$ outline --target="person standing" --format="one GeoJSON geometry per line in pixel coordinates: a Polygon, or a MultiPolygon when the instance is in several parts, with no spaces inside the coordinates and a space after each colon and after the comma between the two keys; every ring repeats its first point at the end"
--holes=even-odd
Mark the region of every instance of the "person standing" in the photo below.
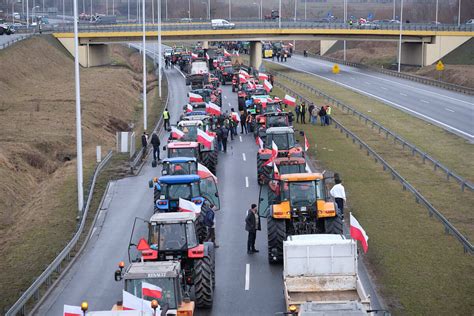
{"type": "Polygon", "coordinates": [[[332,109],[330,105],[327,105],[326,108],[326,125],[330,125],[332,120],[331,117],[331,115],[332,109]]]}
{"type": "Polygon", "coordinates": [[[296,117],[296,123],[299,123],[300,119],[300,107],[298,104],[295,109],[296,117]]]}
{"type": "Polygon", "coordinates": [[[163,112],[164,125],[164,129],[167,130],[170,128],[170,114],[167,108],[165,108],[165,110],[163,112]]]}
{"type": "Polygon", "coordinates": [[[318,113],[318,114],[320,118],[321,126],[324,126],[325,125],[325,121],[326,111],[324,106],[322,106],[318,113]]]}
{"type": "Polygon", "coordinates": [[[241,134],[243,134],[245,129],[245,134],[247,134],[248,133],[247,128],[247,116],[246,111],[242,111],[241,114],[242,112],[240,119],[241,130],[241,134]]]}
{"type": "Polygon", "coordinates": [[[276,53],[277,61],[280,62],[280,53],[278,50],[276,53]]]}
{"type": "Polygon", "coordinates": [[[215,227],[215,212],[218,208],[214,205],[212,204],[206,205],[209,203],[207,202],[203,205],[203,210],[205,210],[204,215],[204,221],[203,219],[204,224],[207,228],[207,232],[208,232],[206,239],[206,241],[215,243],[214,244],[214,248],[219,248],[219,246],[216,242],[215,227]]]}
{"type": "Polygon", "coordinates": [[[155,133],[157,132],[153,132],[150,143],[152,144],[153,148],[153,158],[155,161],[159,161],[160,159],[160,148],[159,150],[160,145],[160,141],[158,135],[155,133]]]}
{"type": "Polygon", "coordinates": [[[335,201],[338,207],[342,214],[343,216],[344,212],[344,205],[346,201],[346,197],[344,185],[343,187],[342,182],[337,175],[336,177],[335,175],[335,183],[336,183],[330,191],[331,196],[335,198],[335,201]]]}
{"type": "Polygon", "coordinates": [[[220,124],[217,124],[216,128],[216,132],[218,147],[218,151],[223,151],[222,136],[222,132],[220,124]]]}
{"type": "Polygon", "coordinates": [[[224,125],[223,125],[220,130],[222,139],[222,141],[223,150],[226,154],[227,150],[227,142],[229,133],[229,129],[224,125]]]}
{"type": "Polygon", "coordinates": [[[311,103],[308,108],[308,113],[311,125],[312,124],[314,123],[314,119],[312,114],[315,107],[313,103],[311,103]]]}
{"type": "Polygon", "coordinates": [[[303,124],[307,123],[305,121],[306,109],[307,111],[306,106],[304,101],[301,105],[300,111],[301,119],[301,123],[303,124]]]}
{"type": "Polygon", "coordinates": [[[247,212],[246,218],[245,221],[245,228],[248,233],[247,250],[247,254],[251,254],[260,252],[255,247],[256,236],[257,230],[260,230],[260,221],[257,212],[257,206],[256,204],[252,204],[250,209],[247,212]]]}
{"type": "Polygon", "coordinates": [[[146,155],[146,151],[148,143],[148,134],[144,131],[141,137],[142,147],[142,159],[144,159],[146,155]]]}

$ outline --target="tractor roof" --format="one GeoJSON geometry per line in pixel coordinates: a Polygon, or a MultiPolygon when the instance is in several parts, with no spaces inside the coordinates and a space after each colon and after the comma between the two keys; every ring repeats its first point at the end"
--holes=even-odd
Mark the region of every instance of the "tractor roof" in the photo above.
{"type": "Polygon", "coordinates": [[[262,115],[269,116],[287,116],[290,114],[287,112],[277,112],[273,111],[271,112],[267,112],[262,115]]]}
{"type": "Polygon", "coordinates": [[[163,176],[159,178],[159,183],[172,185],[173,184],[187,184],[199,181],[200,177],[197,175],[171,175],[167,176],[163,176]]]}
{"type": "Polygon", "coordinates": [[[156,213],[151,217],[150,221],[152,224],[155,223],[181,223],[190,221],[194,221],[196,218],[196,214],[193,212],[170,212],[166,213],[156,213]]]}
{"type": "Polygon", "coordinates": [[[281,157],[275,159],[275,163],[278,165],[293,165],[306,164],[306,162],[305,158],[301,157],[281,157]]]}
{"type": "Polygon", "coordinates": [[[198,120],[183,120],[178,123],[178,126],[194,126],[198,125],[201,126],[203,125],[202,121],[198,120]]]}
{"type": "Polygon", "coordinates": [[[204,111],[193,111],[185,114],[186,117],[201,116],[208,116],[206,112],[204,111]]]}
{"type": "Polygon", "coordinates": [[[181,142],[177,141],[179,142],[171,142],[167,144],[168,148],[176,149],[183,148],[196,148],[200,145],[199,144],[198,142],[181,142]]]}
{"type": "Polygon", "coordinates": [[[204,111],[194,111],[187,114],[195,113],[199,113],[200,114],[196,114],[189,116],[184,116],[182,119],[182,120],[187,121],[194,121],[192,120],[199,121],[204,121],[210,118],[204,111]],[[205,114],[202,114],[203,113],[205,114]]]}
{"type": "Polygon", "coordinates": [[[177,163],[184,163],[195,162],[197,161],[196,158],[184,157],[176,157],[172,158],[167,158],[163,160],[163,163],[172,163],[170,164],[177,163]]]}
{"type": "Polygon", "coordinates": [[[306,181],[322,180],[324,176],[320,173],[296,173],[294,174],[289,174],[281,175],[280,179],[283,181],[293,182],[306,181]]]}
{"type": "Polygon", "coordinates": [[[266,132],[268,134],[285,134],[294,133],[294,132],[293,128],[285,126],[286,127],[272,127],[267,129],[266,132]]]}
{"type": "Polygon", "coordinates": [[[161,261],[157,262],[149,261],[144,262],[139,262],[131,263],[126,272],[124,278],[127,279],[145,279],[150,278],[150,274],[154,277],[175,277],[179,275],[181,270],[179,261],[161,261]]]}

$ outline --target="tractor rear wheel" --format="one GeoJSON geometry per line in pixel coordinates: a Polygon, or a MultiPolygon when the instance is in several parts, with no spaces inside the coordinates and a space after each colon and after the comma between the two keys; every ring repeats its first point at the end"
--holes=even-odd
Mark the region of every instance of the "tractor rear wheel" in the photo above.
{"type": "Polygon", "coordinates": [[[259,159],[259,157],[257,157],[257,179],[259,184],[262,185],[266,184],[270,179],[271,178],[270,175],[269,168],[263,165],[267,161],[265,160],[259,159]]]}
{"type": "Polygon", "coordinates": [[[158,209],[156,205],[156,201],[159,199],[160,195],[160,191],[158,191],[155,187],[154,190],[154,203],[153,201],[154,209],[155,213],[158,209]]]}
{"type": "Polygon", "coordinates": [[[279,263],[283,262],[283,242],[286,238],[286,224],[285,220],[275,219],[270,216],[267,219],[268,248],[268,259],[271,264],[275,263],[279,263]]]}
{"type": "Polygon", "coordinates": [[[195,223],[196,227],[196,231],[198,238],[199,243],[203,243],[206,239],[208,234],[207,227],[203,222],[203,218],[204,214],[201,214],[197,219],[195,223]]]}
{"type": "Polygon", "coordinates": [[[326,218],[324,221],[325,233],[330,234],[343,234],[343,218],[338,208],[336,211],[336,216],[331,218],[326,218]]]}
{"type": "Polygon", "coordinates": [[[205,165],[215,176],[216,172],[216,160],[213,158],[214,154],[215,156],[214,151],[205,151],[204,153],[203,151],[201,156],[203,165],[205,165]]]}
{"type": "Polygon", "coordinates": [[[212,267],[212,259],[208,256],[204,256],[203,258],[195,260],[194,265],[194,282],[195,292],[196,306],[200,308],[212,308],[213,302],[213,295],[214,297],[212,282],[213,284],[212,267]]]}

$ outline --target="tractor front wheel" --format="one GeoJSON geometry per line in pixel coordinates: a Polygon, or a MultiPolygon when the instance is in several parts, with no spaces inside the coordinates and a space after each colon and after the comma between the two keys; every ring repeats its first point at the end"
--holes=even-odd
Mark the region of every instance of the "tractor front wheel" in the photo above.
{"type": "Polygon", "coordinates": [[[285,220],[275,219],[270,215],[267,219],[268,248],[268,259],[271,264],[275,263],[279,263],[283,262],[283,242],[286,238],[286,224],[285,220]]]}
{"type": "Polygon", "coordinates": [[[341,213],[338,208],[337,210],[336,208],[336,216],[331,218],[327,218],[324,220],[325,232],[325,233],[330,234],[343,234],[343,219],[341,213]]]}
{"type": "Polygon", "coordinates": [[[196,306],[199,308],[212,308],[213,302],[213,298],[214,294],[213,290],[212,259],[208,256],[204,256],[202,259],[195,260],[194,273],[194,284],[195,290],[196,306]]]}

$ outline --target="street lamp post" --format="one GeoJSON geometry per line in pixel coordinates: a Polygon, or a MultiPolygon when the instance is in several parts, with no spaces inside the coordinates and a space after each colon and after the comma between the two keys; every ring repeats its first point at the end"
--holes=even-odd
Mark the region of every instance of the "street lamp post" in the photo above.
{"type": "Polygon", "coordinates": [[[307,0],[304,0],[304,18],[306,22],[307,16],[307,0]]]}
{"type": "Polygon", "coordinates": [[[188,17],[190,21],[191,18],[191,0],[188,0],[188,17]]]}
{"type": "Polygon", "coordinates": [[[258,3],[254,2],[253,5],[256,5],[258,8],[258,18],[260,18],[260,13],[261,9],[260,11],[260,5],[258,3]]]}
{"type": "Polygon", "coordinates": [[[231,20],[231,0],[229,0],[229,20],[231,20]]]}
{"type": "Polygon", "coordinates": [[[158,15],[157,19],[158,27],[158,74],[159,94],[160,99],[162,96],[162,53],[161,32],[161,25],[162,21],[161,16],[161,0],[157,0],[158,4],[158,15]]]}
{"type": "Polygon", "coordinates": [[[393,0],[393,15],[392,19],[395,20],[396,14],[396,0],[393,0]]]}
{"type": "Polygon", "coordinates": [[[209,17],[208,11],[209,13],[208,7],[208,3],[203,1],[201,3],[205,5],[206,7],[206,16],[209,18],[207,19],[211,19],[209,17]]]}
{"type": "Polygon", "coordinates": [[[438,23],[438,10],[439,0],[436,0],[436,7],[435,20],[436,26],[438,23]]]}
{"type": "Polygon", "coordinates": [[[143,109],[144,131],[146,131],[147,127],[147,89],[146,82],[147,84],[146,73],[146,33],[145,12],[145,0],[142,0],[142,48],[143,78],[143,109]]]}
{"type": "Polygon", "coordinates": [[[461,19],[460,21],[461,17],[461,0],[459,0],[458,3],[458,26],[459,28],[461,21],[460,23],[461,19]]]}
{"type": "Polygon", "coordinates": [[[278,13],[279,17],[279,27],[281,30],[281,14],[282,16],[281,8],[281,0],[279,0],[279,15],[278,13]]]}
{"type": "Polygon", "coordinates": [[[402,38],[402,34],[403,16],[403,0],[401,0],[400,17],[400,31],[399,38],[398,57],[398,72],[402,71],[401,70],[401,54],[402,38]]]}
{"type": "Polygon", "coordinates": [[[165,20],[168,20],[168,0],[165,0],[165,20]]]}
{"type": "Polygon", "coordinates": [[[127,3],[127,10],[128,22],[130,22],[130,0],[128,0],[127,3]]]}
{"type": "Polygon", "coordinates": [[[295,4],[294,7],[294,20],[296,23],[297,13],[297,0],[295,0],[294,3],[295,4]]]}
{"type": "MultiPolygon", "coordinates": [[[[347,21],[347,0],[344,0],[344,25],[346,25],[347,21]]],[[[346,40],[344,40],[343,43],[344,47],[343,52],[343,58],[345,62],[346,60],[346,40]]]]}
{"type": "Polygon", "coordinates": [[[27,17],[26,17],[27,19],[26,24],[27,30],[29,27],[29,2],[30,1],[26,0],[26,13],[27,17]]]}

